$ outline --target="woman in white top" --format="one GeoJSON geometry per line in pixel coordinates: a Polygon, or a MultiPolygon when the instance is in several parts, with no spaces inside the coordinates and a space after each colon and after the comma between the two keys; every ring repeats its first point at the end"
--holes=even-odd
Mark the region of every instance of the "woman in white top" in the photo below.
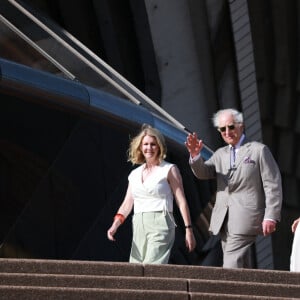
{"type": "Polygon", "coordinates": [[[299,218],[295,220],[292,225],[292,232],[294,233],[294,237],[293,241],[292,248],[290,263],[290,271],[299,272],[300,272],[300,228],[299,224],[300,222],[300,218],[299,218]]]}
{"type": "Polygon", "coordinates": [[[176,165],[169,163],[164,160],[166,156],[166,147],[163,135],[156,129],[148,125],[143,125],[141,132],[135,137],[131,141],[128,151],[128,160],[135,164],[140,165],[129,174],[128,178],[129,182],[125,198],[114,218],[112,226],[108,229],[107,234],[109,240],[115,241],[114,236],[119,226],[122,224],[133,209],[134,213],[132,221],[133,227],[133,237],[129,262],[140,263],[164,264],[168,263],[175,236],[175,223],[173,217],[173,194],[185,224],[186,232],[185,238],[187,250],[191,251],[195,248],[196,244],[192,228],[190,214],[183,187],[181,175],[176,165]]]}

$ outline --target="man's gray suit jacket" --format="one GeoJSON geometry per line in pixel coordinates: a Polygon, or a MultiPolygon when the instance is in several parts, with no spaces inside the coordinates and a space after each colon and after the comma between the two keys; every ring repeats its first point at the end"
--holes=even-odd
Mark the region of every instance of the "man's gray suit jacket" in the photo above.
{"type": "Polygon", "coordinates": [[[209,160],[205,161],[200,157],[195,160],[190,160],[190,164],[193,172],[198,179],[209,179],[216,178],[217,182],[216,201],[212,213],[209,231],[215,235],[219,233],[226,216],[228,217],[228,231],[234,234],[257,235],[262,233],[262,223],[263,219],[270,219],[280,221],[282,198],[282,192],[281,177],[279,169],[270,151],[266,145],[258,142],[249,142],[245,141],[238,150],[236,157],[235,168],[231,168],[230,163],[230,147],[226,146],[219,149],[215,152],[209,160]]]}

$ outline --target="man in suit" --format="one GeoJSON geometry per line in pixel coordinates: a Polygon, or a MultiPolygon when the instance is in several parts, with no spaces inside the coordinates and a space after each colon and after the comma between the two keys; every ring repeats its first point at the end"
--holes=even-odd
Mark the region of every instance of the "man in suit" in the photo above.
{"type": "Polygon", "coordinates": [[[280,219],[282,200],[282,191],[280,171],[268,147],[261,143],[248,141],[244,133],[243,114],[233,109],[225,109],[217,112],[213,118],[213,122],[227,145],[218,149],[207,161],[203,160],[200,153],[203,146],[203,141],[198,139],[195,133],[189,134],[185,143],[190,155],[190,165],[195,176],[200,179],[207,179],[216,178],[217,184],[216,201],[212,213],[209,230],[214,235],[220,234],[223,252],[223,268],[245,268],[250,267],[250,249],[255,240],[257,235],[262,234],[266,236],[276,231],[276,224],[280,219]]]}

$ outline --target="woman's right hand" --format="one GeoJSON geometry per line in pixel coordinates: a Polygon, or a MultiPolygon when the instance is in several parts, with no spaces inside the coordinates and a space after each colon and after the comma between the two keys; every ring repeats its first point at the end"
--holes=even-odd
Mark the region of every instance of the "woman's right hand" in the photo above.
{"type": "Polygon", "coordinates": [[[116,226],[115,221],[112,226],[108,229],[107,234],[108,239],[112,241],[116,241],[115,240],[114,236],[117,231],[118,226],[116,226]]]}

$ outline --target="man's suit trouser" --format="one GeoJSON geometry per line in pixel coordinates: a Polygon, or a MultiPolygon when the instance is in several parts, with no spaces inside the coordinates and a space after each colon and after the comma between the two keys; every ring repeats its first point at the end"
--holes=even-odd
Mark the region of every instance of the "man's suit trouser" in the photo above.
{"type": "Polygon", "coordinates": [[[221,237],[223,253],[223,268],[251,268],[251,247],[253,243],[257,240],[255,235],[240,235],[229,233],[227,225],[227,220],[225,220],[224,224],[221,231],[221,237]]]}

